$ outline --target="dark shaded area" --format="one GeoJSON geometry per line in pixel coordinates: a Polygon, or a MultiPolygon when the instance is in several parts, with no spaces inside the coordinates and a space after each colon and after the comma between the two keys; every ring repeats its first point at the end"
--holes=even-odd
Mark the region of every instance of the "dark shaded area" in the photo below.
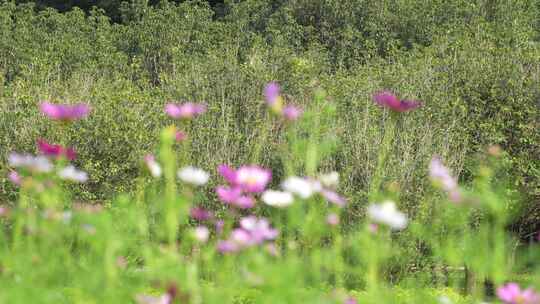
{"type": "MultiPolygon", "coordinates": [[[[111,18],[112,21],[117,22],[122,22],[122,6],[132,2],[138,2],[136,1],[112,0],[70,0],[66,1],[60,0],[39,0],[35,1],[29,0],[16,0],[15,4],[30,3],[34,3],[39,11],[40,10],[48,8],[53,8],[61,12],[65,12],[70,10],[75,7],[77,7],[88,13],[95,7],[99,8],[104,10],[106,15],[111,18]]],[[[199,1],[202,3],[207,3],[212,7],[214,11],[218,13],[222,12],[224,5],[224,0],[210,0],[206,1],[199,1]]],[[[186,0],[148,0],[148,5],[153,6],[160,5],[158,4],[168,2],[179,3],[186,2],[186,0]]],[[[146,1],[140,1],[143,3],[146,1]]]]}

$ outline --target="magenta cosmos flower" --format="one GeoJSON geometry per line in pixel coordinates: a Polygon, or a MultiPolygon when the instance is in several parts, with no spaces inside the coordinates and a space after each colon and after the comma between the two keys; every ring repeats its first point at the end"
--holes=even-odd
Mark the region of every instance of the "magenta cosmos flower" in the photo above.
{"type": "Polygon", "coordinates": [[[373,98],[374,102],[380,106],[389,108],[393,111],[398,112],[404,112],[416,109],[421,105],[421,102],[413,100],[400,100],[397,96],[392,93],[388,91],[382,91],[374,94],[373,98]]]}
{"type": "Polygon", "coordinates": [[[42,113],[51,119],[55,120],[66,121],[72,121],[84,118],[88,115],[90,111],[90,107],[86,104],[82,103],[72,105],[58,104],[53,104],[49,102],[42,102],[40,105],[40,109],[42,113]]]}
{"type": "Polygon", "coordinates": [[[205,209],[201,207],[192,207],[190,211],[190,216],[194,219],[200,221],[205,221],[210,220],[214,218],[214,216],[212,212],[205,209]]]}
{"type": "Polygon", "coordinates": [[[165,105],[165,112],[171,117],[177,119],[191,119],[196,117],[205,113],[207,108],[206,105],[198,103],[186,102],[188,103],[179,104],[169,103],[165,105]]]}
{"type": "Polygon", "coordinates": [[[502,286],[497,289],[497,295],[502,302],[509,304],[536,304],[540,303],[540,295],[529,288],[525,290],[521,290],[518,284],[514,283],[509,283],[503,286],[502,286]]]}
{"type": "Polygon", "coordinates": [[[76,153],[74,149],[69,147],[67,148],[60,145],[55,144],[51,144],[46,141],[43,139],[38,139],[37,141],[37,145],[40,152],[42,154],[46,156],[50,156],[56,158],[66,157],[69,160],[74,160],[76,157],[76,153]]]}

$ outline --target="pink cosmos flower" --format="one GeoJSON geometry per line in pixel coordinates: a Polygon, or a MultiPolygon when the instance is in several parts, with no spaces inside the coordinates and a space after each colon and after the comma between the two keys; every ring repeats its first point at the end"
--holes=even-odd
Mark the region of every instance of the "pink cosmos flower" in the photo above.
{"type": "Polygon", "coordinates": [[[370,225],[369,223],[368,229],[370,232],[374,234],[378,232],[378,228],[379,228],[377,224],[373,223],[371,223],[370,225]]]}
{"type": "Polygon", "coordinates": [[[263,244],[264,242],[274,240],[278,235],[278,230],[271,228],[269,222],[263,218],[257,218],[253,216],[249,216],[241,219],[239,228],[234,229],[231,233],[229,239],[218,242],[218,250],[222,253],[227,253],[236,252],[242,249],[257,245],[263,244]]]}
{"type": "Polygon", "coordinates": [[[260,244],[267,240],[272,240],[276,238],[279,234],[277,230],[270,227],[268,220],[264,218],[257,218],[254,216],[248,216],[250,217],[245,217],[241,219],[240,224],[241,228],[250,233],[252,241],[256,244],[260,244]]]}
{"type": "Polygon", "coordinates": [[[347,202],[345,198],[344,198],[334,191],[326,189],[322,189],[320,193],[326,200],[340,207],[344,207],[345,206],[347,202]]]}
{"type": "Polygon", "coordinates": [[[192,207],[190,211],[190,216],[194,219],[200,221],[206,221],[214,218],[213,213],[201,207],[192,207]]]}
{"type": "Polygon", "coordinates": [[[225,164],[222,164],[218,166],[218,173],[223,176],[223,177],[229,184],[234,186],[238,184],[237,183],[236,178],[237,178],[236,171],[229,166],[225,164]]]}
{"type": "Polygon", "coordinates": [[[536,304],[540,303],[540,295],[530,288],[522,291],[517,283],[509,283],[503,286],[502,286],[497,289],[497,295],[499,299],[508,304],[536,304]]]}
{"type": "Polygon", "coordinates": [[[380,106],[389,108],[393,111],[398,112],[404,112],[408,111],[413,110],[421,106],[421,102],[413,100],[400,100],[397,96],[392,93],[388,91],[382,91],[374,94],[373,98],[374,102],[380,106]]]}
{"type": "Polygon", "coordinates": [[[81,119],[87,116],[90,112],[90,108],[87,104],[81,103],[73,105],[59,104],[53,104],[49,102],[42,102],[40,105],[40,109],[42,113],[51,119],[55,120],[66,121],[72,121],[81,119]]]}
{"type": "Polygon", "coordinates": [[[340,220],[338,215],[334,213],[331,213],[327,216],[326,220],[327,224],[329,224],[331,226],[336,226],[338,225],[340,220]]]}
{"type": "Polygon", "coordinates": [[[225,224],[223,220],[217,220],[215,223],[215,229],[217,234],[219,235],[223,233],[223,229],[225,224]]]}
{"type": "Polygon", "coordinates": [[[217,245],[217,249],[220,253],[224,254],[228,253],[232,253],[238,251],[240,248],[241,247],[234,242],[229,240],[220,240],[217,245]]]}
{"type": "Polygon", "coordinates": [[[252,197],[248,196],[242,194],[241,188],[236,186],[237,187],[217,186],[216,191],[218,197],[223,203],[228,204],[241,209],[248,209],[254,207],[256,201],[252,197]]]}
{"type": "Polygon", "coordinates": [[[135,299],[138,304],[170,304],[172,303],[172,299],[170,295],[166,293],[158,297],[156,296],[144,295],[142,294],[138,295],[137,294],[135,299]]]}
{"type": "Polygon", "coordinates": [[[187,134],[185,132],[181,131],[176,131],[175,136],[176,141],[178,142],[185,141],[183,140],[187,139],[187,134]]]}
{"type": "Polygon", "coordinates": [[[19,173],[13,170],[8,173],[8,179],[15,185],[20,186],[22,182],[22,177],[18,174],[19,173]]]}
{"type": "Polygon", "coordinates": [[[429,175],[432,182],[439,186],[446,192],[447,192],[450,200],[455,203],[460,203],[463,199],[460,189],[459,191],[457,180],[451,174],[449,169],[445,166],[443,164],[439,157],[434,156],[431,161],[429,167],[429,175]]]}
{"type": "Polygon", "coordinates": [[[276,82],[270,82],[265,86],[264,93],[265,99],[268,105],[273,105],[276,101],[280,94],[280,87],[278,83],[276,82]]]}
{"type": "Polygon", "coordinates": [[[357,300],[352,297],[348,297],[344,302],[344,304],[358,304],[357,300]]]}
{"type": "Polygon", "coordinates": [[[39,139],[38,138],[37,143],[38,148],[42,155],[49,156],[56,158],[66,157],[69,160],[74,160],[77,156],[75,151],[74,149],[69,147],[67,148],[57,144],[51,144],[46,141],[43,139],[39,139]]]}
{"type": "Polygon", "coordinates": [[[191,119],[196,117],[206,112],[206,105],[197,103],[187,102],[188,103],[179,104],[169,103],[165,105],[165,112],[171,117],[177,119],[191,119]]]}
{"type": "Polygon", "coordinates": [[[289,105],[285,107],[284,108],[282,112],[282,113],[285,118],[286,119],[290,121],[294,121],[298,119],[301,115],[303,110],[298,107],[293,105],[289,105]]]}
{"type": "Polygon", "coordinates": [[[270,170],[262,168],[258,166],[241,166],[236,172],[236,182],[244,191],[252,193],[259,193],[264,191],[267,185],[270,181],[272,175],[270,170]]]}
{"type": "Polygon", "coordinates": [[[442,188],[446,191],[451,191],[457,188],[457,183],[456,179],[452,177],[449,169],[444,165],[439,157],[435,156],[431,160],[429,168],[429,174],[432,181],[441,185],[442,188]]]}
{"type": "Polygon", "coordinates": [[[4,206],[0,206],[0,217],[6,217],[9,213],[10,212],[9,208],[8,208],[4,206]]]}

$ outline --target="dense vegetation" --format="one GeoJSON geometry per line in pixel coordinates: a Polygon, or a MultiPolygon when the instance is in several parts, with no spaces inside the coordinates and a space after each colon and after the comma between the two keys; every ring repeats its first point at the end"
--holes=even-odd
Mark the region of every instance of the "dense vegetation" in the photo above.
{"type": "MultiPolygon", "coordinates": [[[[320,268],[351,266],[351,272],[333,269],[327,277],[303,278],[312,284],[297,284],[313,300],[328,286],[364,291],[371,278],[356,277],[353,270],[372,265],[353,262],[361,255],[347,244],[356,239],[372,242],[364,227],[366,206],[385,195],[399,196],[399,206],[414,223],[413,228],[391,236],[399,253],[389,258],[383,277],[406,288],[419,280],[432,281],[450,266],[467,265],[486,282],[500,284],[518,274],[531,273],[525,265],[498,272],[478,262],[443,255],[436,236],[421,229],[433,224],[437,233],[471,236],[466,242],[506,244],[513,239],[501,237],[506,231],[523,241],[532,241],[540,227],[540,2],[536,0],[422,1],[315,0],[277,1],[254,0],[213,2],[199,1],[63,1],[0,1],[0,205],[12,208],[25,197],[41,208],[72,208],[64,190],[50,190],[67,202],[61,206],[50,203],[50,196],[26,192],[9,181],[8,154],[13,151],[35,153],[38,138],[75,147],[79,156],[73,164],[89,173],[88,182],[67,187],[73,200],[112,208],[110,213],[82,220],[111,233],[111,239],[86,239],[80,232],[45,223],[43,228],[60,236],[36,247],[42,253],[68,239],[69,243],[50,265],[62,266],[61,260],[66,258],[66,271],[79,272],[81,267],[106,267],[71,286],[71,301],[85,303],[104,275],[112,286],[98,303],[134,297],[130,290],[117,294],[113,287],[130,279],[137,289],[148,276],[137,267],[149,262],[148,271],[164,271],[176,257],[164,261],[153,245],[170,242],[170,228],[152,222],[170,210],[151,207],[152,200],[167,202],[186,199],[183,195],[167,194],[171,180],[165,186],[146,176],[143,155],[157,151],[172,151],[173,147],[157,139],[172,122],[163,110],[167,102],[205,102],[208,112],[182,127],[190,139],[188,163],[212,173],[209,183],[196,194],[199,203],[223,216],[226,209],[213,191],[220,181],[216,169],[219,164],[256,164],[272,169],[274,188],[290,174],[309,175],[316,172],[340,171],[339,191],[349,202],[340,212],[344,237],[342,245],[320,231],[298,236],[300,242],[330,242],[313,256],[352,254],[343,264],[316,264],[320,268]],[[434,225],[434,219],[448,217],[434,201],[442,199],[429,180],[427,168],[433,155],[440,155],[468,192],[487,195],[485,208],[448,210],[449,214],[464,213],[466,229],[434,225]],[[301,133],[291,137],[288,124],[269,120],[262,92],[268,81],[279,81],[286,101],[306,108],[306,118],[299,126],[330,141],[321,146],[323,157],[312,172],[305,166],[301,133]],[[88,102],[92,114],[67,128],[43,118],[38,104],[46,99],[54,103],[88,102]],[[373,105],[372,93],[388,88],[404,98],[422,100],[422,108],[396,116],[373,105]],[[102,252],[118,240],[116,255],[129,258],[129,273],[118,274],[112,268],[110,252],[102,252]],[[476,228],[494,229],[498,241],[474,237],[476,228]],[[494,166],[485,155],[488,148],[497,145],[503,149],[494,166]],[[69,254],[82,248],[95,249],[96,260],[83,253],[80,258],[69,254]],[[484,180],[485,166],[494,168],[493,184],[484,180]],[[112,229],[120,215],[129,218],[119,230],[112,229]],[[138,211],[128,207],[130,200],[146,207],[138,211]],[[491,205],[497,202],[506,207],[506,216],[491,205]],[[331,114],[323,117],[325,106],[332,106],[331,114]],[[323,125],[317,125],[315,117],[322,117],[323,125]],[[141,244],[145,253],[133,249],[141,244]],[[138,220],[150,226],[137,227],[138,220]]],[[[236,260],[221,264],[211,247],[204,249],[206,260],[194,262],[191,266],[207,263],[218,267],[201,275],[209,285],[205,285],[213,299],[240,297],[227,293],[239,286],[236,280],[221,295],[209,282],[226,284],[228,277],[215,278],[212,271],[230,272],[236,260]]],[[[298,265],[299,255],[283,261],[276,269],[290,268],[290,278],[297,278],[310,265],[298,265]]],[[[15,251],[1,251],[6,258],[15,252],[32,259],[33,239],[15,251]]],[[[262,289],[254,288],[244,300],[257,299],[262,289]]],[[[258,214],[286,220],[269,211],[265,209],[258,214]]],[[[187,147],[176,144],[185,162],[187,147]]],[[[172,270],[157,280],[172,280],[172,270]]],[[[437,294],[429,288],[419,299],[437,294]]],[[[253,253],[259,271],[267,271],[253,253]]],[[[459,279],[453,287],[467,289],[459,279]]],[[[1,280],[14,279],[13,270],[1,280]]],[[[3,229],[12,233],[9,219],[3,229]]],[[[482,298],[476,286],[474,299],[482,298]]],[[[506,253],[495,258],[505,260],[506,253]]]]}

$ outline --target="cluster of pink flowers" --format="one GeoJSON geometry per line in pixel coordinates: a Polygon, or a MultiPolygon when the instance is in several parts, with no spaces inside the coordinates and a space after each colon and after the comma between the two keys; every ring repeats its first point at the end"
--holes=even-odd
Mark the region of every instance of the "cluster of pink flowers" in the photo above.
{"type": "Polygon", "coordinates": [[[68,122],[81,119],[87,116],[90,112],[90,108],[87,104],[81,103],[73,105],[59,104],[53,104],[46,101],[41,103],[40,108],[42,113],[48,117],[53,120],[57,120],[61,121],[68,122]]]}
{"type": "Polygon", "coordinates": [[[249,247],[262,244],[268,241],[272,241],[278,236],[279,232],[275,229],[272,229],[267,219],[262,218],[258,218],[254,216],[248,216],[250,217],[245,217],[240,220],[240,227],[233,230],[227,240],[218,241],[218,250],[222,253],[227,253],[236,252],[249,247]]]}
{"type": "Polygon", "coordinates": [[[509,283],[503,286],[502,286],[497,289],[497,295],[500,300],[507,304],[540,304],[540,294],[536,293],[532,288],[527,288],[529,289],[522,290],[517,283],[509,283]]]}
{"type": "MultiPolygon", "coordinates": [[[[37,148],[42,155],[38,156],[27,154],[10,153],[8,162],[11,167],[26,170],[32,173],[47,173],[52,171],[55,167],[48,158],[59,159],[64,158],[68,160],[73,160],[77,157],[74,149],[56,144],[51,144],[43,139],[37,139],[37,148]]],[[[65,122],[71,122],[86,117],[90,111],[90,106],[81,103],[74,105],[53,104],[49,102],[42,102],[40,105],[41,112],[50,119],[65,122]]],[[[88,178],[87,173],[76,169],[73,165],[69,165],[58,170],[58,176],[62,179],[77,182],[86,182],[88,178]]],[[[18,171],[11,170],[7,177],[16,185],[22,185],[23,177],[18,171]]]]}
{"type": "Polygon", "coordinates": [[[462,201],[462,195],[460,190],[458,186],[457,180],[452,176],[449,169],[444,165],[439,157],[435,156],[431,160],[429,168],[429,176],[433,183],[440,187],[446,192],[448,193],[449,199],[453,202],[458,203],[462,201]]]}
{"type": "Polygon", "coordinates": [[[189,102],[181,104],[169,103],[165,105],[165,111],[171,118],[178,119],[191,119],[201,115],[206,112],[207,108],[204,104],[189,102]]]}
{"type": "Polygon", "coordinates": [[[302,109],[294,105],[283,105],[283,99],[281,96],[281,88],[277,82],[270,82],[265,86],[264,93],[265,98],[266,102],[273,112],[283,117],[287,120],[292,121],[296,120],[300,117],[302,113],[302,109]]]}
{"type": "Polygon", "coordinates": [[[222,164],[218,167],[218,171],[229,185],[223,185],[216,187],[216,192],[219,198],[223,203],[228,204],[241,209],[246,209],[254,207],[255,201],[252,194],[263,192],[270,181],[272,176],[271,171],[254,165],[248,166],[243,166],[235,170],[227,165],[222,164]]]}
{"type": "Polygon", "coordinates": [[[398,112],[404,112],[408,111],[413,110],[421,106],[421,102],[414,100],[400,100],[397,96],[392,93],[388,91],[382,91],[374,94],[373,99],[375,103],[382,107],[386,107],[393,111],[398,112]]]}

